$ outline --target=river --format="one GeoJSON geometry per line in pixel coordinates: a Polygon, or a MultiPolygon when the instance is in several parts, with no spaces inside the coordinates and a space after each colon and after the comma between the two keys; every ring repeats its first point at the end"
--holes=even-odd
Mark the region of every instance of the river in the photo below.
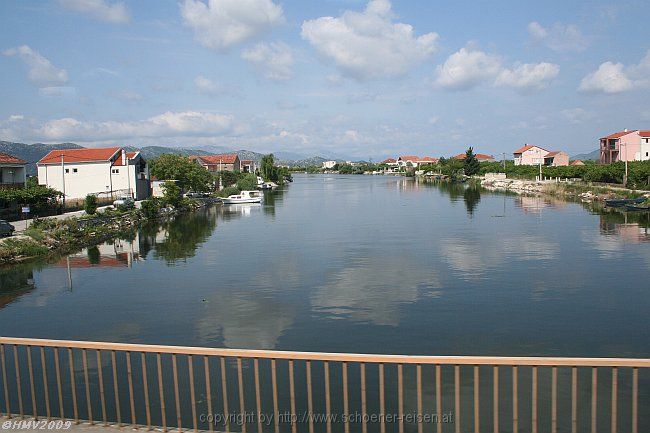
{"type": "Polygon", "coordinates": [[[497,194],[458,184],[427,184],[400,177],[313,175],[296,175],[293,184],[266,195],[264,205],[211,207],[138,232],[134,239],[118,240],[45,263],[30,263],[0,270],[0,335],[13,336],[261,349],[415,354],[528,355],[650,357],[650,240],[648,215],[627,215],[560,200],[497,194]]]}

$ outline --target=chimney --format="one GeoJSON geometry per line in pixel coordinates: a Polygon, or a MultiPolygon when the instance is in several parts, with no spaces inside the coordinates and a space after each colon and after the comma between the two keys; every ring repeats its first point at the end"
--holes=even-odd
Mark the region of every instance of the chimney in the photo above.
{"type": "Polygon", "coordinates": [[[626,128],[625,127],[624,132],[628,132],[628,129],[626,128]]]}
{"type": "Polygon", "coordinates": [[[127,159],[126,152],[124,148],[121,149],[122,155],[122,161],[124,166],[128,165],[127,159]]]}

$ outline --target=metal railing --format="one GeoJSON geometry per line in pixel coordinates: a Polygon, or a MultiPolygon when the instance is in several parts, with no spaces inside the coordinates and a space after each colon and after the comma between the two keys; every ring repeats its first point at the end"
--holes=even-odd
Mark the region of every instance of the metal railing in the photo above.
{"type": "Polygon", "coordinates": [[[145,428],[241,431],[307,431],[382,432],[392,431],[479,432],[597,431],[628,432],[650,431],[650,395],[646,386],[650,381],[647,375],[650,359],[598,358],[379,355],[228,349],[0,337],[0,356],[3,390],[0,407],[7,417],[60,419],[145,428]]]}

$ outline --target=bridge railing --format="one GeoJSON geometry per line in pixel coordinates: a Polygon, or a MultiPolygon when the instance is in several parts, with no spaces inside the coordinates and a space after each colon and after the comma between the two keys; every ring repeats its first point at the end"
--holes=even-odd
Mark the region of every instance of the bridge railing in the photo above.
{"type": "Polygon", "coordinates": [[[98,424],[181,430],[284,432],[406,432],[480,432],[596,431],[629,432],[650,431],[650,396],[648,371],[650,359],[462,356],[412,356],[229,349],[0,337],[0,353],[2,389],[0,411],[10,418],[62,419],[98,424]]]}

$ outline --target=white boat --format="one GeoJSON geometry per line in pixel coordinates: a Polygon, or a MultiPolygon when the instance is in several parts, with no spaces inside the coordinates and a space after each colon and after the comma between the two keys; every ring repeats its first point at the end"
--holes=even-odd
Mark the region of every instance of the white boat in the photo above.
{"type": "Polygon", "coordinates": [[[268,190],[272,190],[277,188],[278,186],[276,183],[272,182],[264,182],[261,186],[262,189],[268,190]]]}
{"type": "Polygon", "coordinates": [[[227,204],[234,204],[257,203],[261,203],[262,197],[261,193],[258,191],[242,191],[236,195],[231,195],[226,198],[221,199],[222,203],[227,204]]]}

